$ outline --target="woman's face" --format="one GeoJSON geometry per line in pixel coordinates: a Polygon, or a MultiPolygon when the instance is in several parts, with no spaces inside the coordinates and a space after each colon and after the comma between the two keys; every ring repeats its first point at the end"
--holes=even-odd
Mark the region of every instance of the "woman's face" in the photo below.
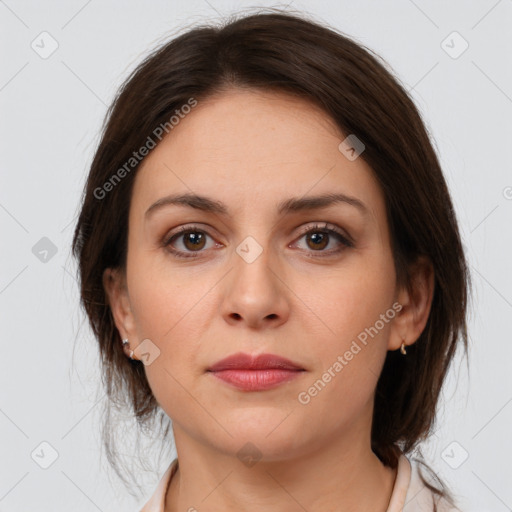
{"type": "MultiPolygon", "coordinates": [[[[126,283],[121,314],[116,313],[116,323],[133,348],[146,339],[136,355],[146,359],[145,371],[156,399],[172,420],[175,432],[227,454],[235,454],[249,441],[269,460],[308,452],[343,435],[347,439],[370,433],[374,390],[388,350],[399,348],[401,340],[396,323],[398,294],[383,195],[368,165],[354,152],[338,148],[345,138],[323,112],[306,101],[279,93],[233,90],[198,103],[147,156],[137,174],[130,208],[126,283]],[[290,377],[266,389],[248,389],[228,382],[207,369],[219,361],[235,353],[277,355],[295,362],[302,371],[283,373],[272,371],[266,375],[290,377]],[[355,198],[349,201],[306,203],[305,199],[337,194],[355,198]],[[166,197],[184,194],[208,199],[191,201],[192,205],[161,201],[166,197]],[[324,234],[326,225],[339,233],[324,234]]],[[[241,378],[248,373],[231,372],[241,378]]]]}

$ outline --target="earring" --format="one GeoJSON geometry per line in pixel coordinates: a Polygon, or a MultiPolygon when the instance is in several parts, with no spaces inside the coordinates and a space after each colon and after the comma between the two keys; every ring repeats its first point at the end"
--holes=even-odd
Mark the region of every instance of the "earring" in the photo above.
{"type": "Polygon", "coordinates": [[[403,342],[401,346],[400,351],[403,355],[406,355],[405,342],[403,342]]]}
{"type": "MultiPolygon", "coordinates": [[[[129,343],[129,340],[127,339],[123,339],[122,342],[123,347],[129,343]]],[[[133,355],[134,354],[133,350],[130,350],[130,354],[129,355],[130,359],[134,360],[133,355]]]]}

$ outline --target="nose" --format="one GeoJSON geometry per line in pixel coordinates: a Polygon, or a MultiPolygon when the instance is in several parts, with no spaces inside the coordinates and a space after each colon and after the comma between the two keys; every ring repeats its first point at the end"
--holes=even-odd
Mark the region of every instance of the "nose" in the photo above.
{"type": "Polygon", "coordinates": [[[226,322],[232,325],[244,325],[252,329],[275,328],[287,321],[290,313],[289,295],[285,280],[280,274],[278,265],[269,263],[269,253],[266,248],[255,260],[245,259],[239,253],[233,252],[233,268],[229,273],[225,282],[224,297],[222,305],[222,315],[226,322]]]}

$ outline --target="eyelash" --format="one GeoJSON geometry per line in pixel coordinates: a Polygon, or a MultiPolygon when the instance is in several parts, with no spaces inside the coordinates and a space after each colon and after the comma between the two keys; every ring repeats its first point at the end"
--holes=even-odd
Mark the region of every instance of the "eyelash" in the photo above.
{"type": "MultiPolygon", "coordinates": [[[[354,247],[354,243],[337,228],[333,225],[325,223],[323,225],[317,224],[308,227],[300,232],[299,239],[310,233],[321,233],[335,236],[341,243],[344,247],[338,249],[326,251],[310,251],[317,254],[312,257],[328,257],[341,252],[348,248],[354,247]]],[[[177,232],[165,238],[162,245],[177,258],[185,259],[198,257],[202,251],[190,251],[186,253],[172,248],[171,242],[187,233],[194,233],[198,232],[210,236],[204,229],[194,225],[187,225],[179,228],[177,232]]]]}

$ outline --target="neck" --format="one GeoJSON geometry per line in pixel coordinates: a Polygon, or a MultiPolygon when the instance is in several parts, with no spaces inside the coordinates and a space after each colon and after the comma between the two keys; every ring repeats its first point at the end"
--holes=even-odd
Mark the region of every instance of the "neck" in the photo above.
{"type": "Polygon", "coordinates": [[[199,445],[175,425],[174,429],[179,461],[179,467],[167,491],[165,512],[192,511],[206,509],[213,512],[234,510],[248,512],[261,512],[271,510],[278,512],[302,511],[315,512],[330,510],[338,510],[346,512],[357,512],[371,510],[377,512],[386,512],[396,477],[396,471],[384,465],[372,451],[366,439],[321,439],[322,446],[291,458],[282,457],[271,460],[263,458],[251,467],[244,465],[236,456],[199,445]]]}

